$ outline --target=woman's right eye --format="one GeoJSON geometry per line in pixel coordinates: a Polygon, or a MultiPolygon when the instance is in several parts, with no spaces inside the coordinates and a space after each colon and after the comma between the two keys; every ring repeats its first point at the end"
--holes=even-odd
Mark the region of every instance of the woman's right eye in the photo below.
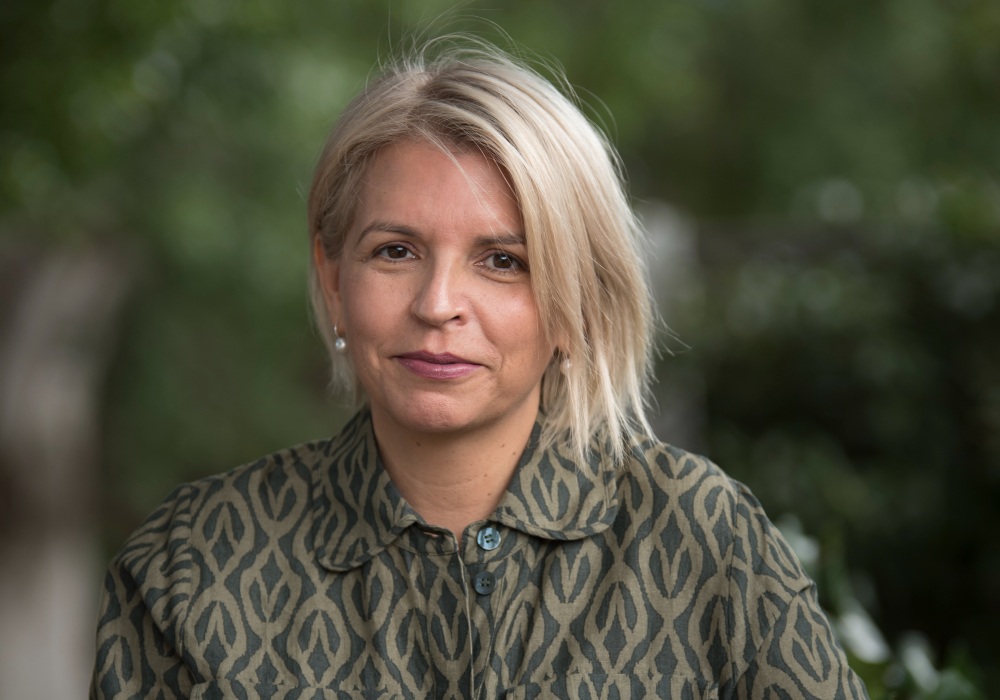
{"type": "Polygon", "coordinates": [[[405,260],[412,252],[405,246],[397,244],[388,244],[390,245],[383,246],[376,251],[377,256],[385,259],[394,260],[405,260]]]}

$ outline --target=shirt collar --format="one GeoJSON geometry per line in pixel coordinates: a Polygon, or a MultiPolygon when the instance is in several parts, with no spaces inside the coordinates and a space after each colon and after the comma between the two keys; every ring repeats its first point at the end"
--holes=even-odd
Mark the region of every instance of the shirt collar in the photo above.
{"type": "Polygon", "coordinates": [[[346,424],[339,435],[327,441],[323,447],[323,457],[313,472],[313,507],[316,513],[315,547],[321,564],[335,571],[346,571],[361,565],[381,551],[411,525],[420,521],[418,514],[405,502],[380,463],[369,412],[363,409],[346,424]]]}
{"type": "Polygon", "coordinates": [[[581,465],[567,444],[558,444],[543,450],[537,448],[542,427],[537,423],[515,473],[493,516],[496,521],[536,536],[554,540],[575,540],[594,535],[608,528],[616,517],[618,508],[617,479],[618,473],[611,462],[608,447],[596,439],[591,443],[587,462],[581,465]]]}
{"type": "MultiPolygon", "coordinates": [[[[379,460],[369,412],[365,409],[354,416],[338,435],[322,445],[322,458],[313,473],[313,505],[316,515],[315,546],[321,564],[334,571],[346,571],[359,566],[379,553],[409,527],[423,521],[401,496],[379,460]]],[[[618,507],[616,470],[610,465],[606,447],[594,442],[587,465],[580,465],[565,445],[541,450],[537,448],[540,426],[537,422],[514,476],[491,519],[534,536],[555,540],[582,539],[608,528],[616,516],[618,507]]]]}

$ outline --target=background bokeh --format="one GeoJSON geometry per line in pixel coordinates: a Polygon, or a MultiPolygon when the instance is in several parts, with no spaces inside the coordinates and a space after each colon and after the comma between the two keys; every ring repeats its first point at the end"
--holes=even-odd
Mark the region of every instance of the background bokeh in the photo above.
{"type": "Polygon", "coordinates": [[[9,0],[0,14],[0,697],[72,697],[87,681],[102,566],[141,519],[176,484],[336,430],[348,409],[327,396],[324,354],[306,311],[304,193],[326,130],[378,61],[427,21],[502,41],[500,26],[526,51],[558,62],[623,154],[636,204],[648,226],[651,276],[664,319],[654,413],[661,438],[705,453],[754,490],[820,583],[822,599],[874,698],[985,698],[1000,678],[1000,272],[1000,4],[993,0],[625,0],[471,1],[458,6],[438,1],[181,0],[151,4],[123,0],[9,0]]]}

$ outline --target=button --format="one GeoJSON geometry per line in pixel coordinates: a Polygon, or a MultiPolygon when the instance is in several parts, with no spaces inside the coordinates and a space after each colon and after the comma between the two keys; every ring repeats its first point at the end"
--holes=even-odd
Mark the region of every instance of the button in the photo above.
{"type": "Polygon", "coordinates": [[[501,539],[500,532],[495,528],[491,526],[486,526],[477,533],[477,542],[482,549],[489,551],[496,549],[500,545],[501,539]]]}
{"type": "Polygon", "coordinates": [[[488,595],[493,592],[496,585],[496,580],[494,575],[486,570],[476,575],[473,580],[473,585],[477,593],[484,595],[488,595]]]}

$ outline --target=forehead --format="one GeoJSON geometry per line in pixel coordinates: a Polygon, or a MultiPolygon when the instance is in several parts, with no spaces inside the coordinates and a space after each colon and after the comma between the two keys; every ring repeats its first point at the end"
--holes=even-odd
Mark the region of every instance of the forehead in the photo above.
{"type": "Polygon", "coordinates": [[[367,219],[391,214],[444,223],[450,218],[492,221],[506,228],[520,227],[520,209],[503,168],[475,147],[439,144],[424,140],[407,139],[384,146],[373,158],[361,183],[355,222],[365,227],[367,219]]]}

